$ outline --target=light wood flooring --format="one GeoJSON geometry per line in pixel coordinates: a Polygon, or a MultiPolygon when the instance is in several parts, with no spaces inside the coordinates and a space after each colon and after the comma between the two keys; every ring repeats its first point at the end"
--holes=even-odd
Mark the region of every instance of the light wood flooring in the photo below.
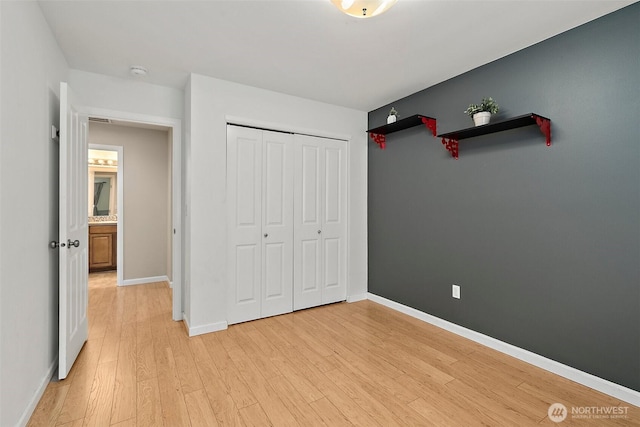
{"type": "Polygon", "coordinates": [[[33,426],[53,425],[174,426],[470,426],[588,425],[601,426],[640,425],[640,409],[369,301],[330,305],[232,326],[228,330],[189,338],[182,323],[171,321],[171,292],[166,282],[115,288],[115,273],[91,274],[89,339],[66,380],[49,384],[28,425],[33,426]],[[627,419],[574,419],[571,414],[559,425],[547,418],[548,407],[557,401],[568,407],[628,406],[627,419]]]}

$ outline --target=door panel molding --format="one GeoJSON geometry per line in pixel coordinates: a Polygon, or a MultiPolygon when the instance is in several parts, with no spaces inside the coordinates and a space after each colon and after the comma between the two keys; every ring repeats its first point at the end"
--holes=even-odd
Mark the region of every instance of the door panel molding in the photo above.
{"type": "Polygon", "coordinates": [[[293,311],[293,170],[292,135],[228,125],[227,130],[227,213],[228,223],[227,258],[228,278],[227,323],[231,324],[293,311]],[[239,245],[254,245],[256,255],[253,263],[243,263],[237,252],[239,245]],[[239,291],[249,287],[255,297],[250,300],[240,301],[235,297],[239,291]]]}

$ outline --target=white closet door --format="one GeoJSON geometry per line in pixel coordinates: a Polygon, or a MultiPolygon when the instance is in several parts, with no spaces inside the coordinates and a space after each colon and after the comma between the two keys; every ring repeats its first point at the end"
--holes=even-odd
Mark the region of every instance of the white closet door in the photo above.
{"type": "Polygon", "coordinates": [[[296,310],[346,299],[346,172],[345,143],[340,141],[316,137],[296,135],[295,138],[294,217],[294,309],[296,310]]]}
{"type": "Polygon", "coordinates": [[[228,216],[228,268],[227,323],[232,324],[293,311],[293,166],[292,135],[229,125],[227,129],[227,194],[228,216]]]}
{"type": "Polygon", "coordinates": [[[321,148],[313,137],[296,135],[295,139],[294,218],[294,311],[322,304],[321,282],[322,278],[322,252],[321,243],[322,221],[322,182],[320,173],[323,169],[321,148]]]}
{"type": "Polygon", "coordinates": [[[227,164],[228,248],[227,252],[228,256],[227,321],[231,324],[261,318],[262,241],[262,169],[263,165],[262,156],[263,147],[261,131],[233,126],[227,126],[227,164]]]}
{"type": "Polygon", "coordinates": [[[263,152],[262,209],[263,215],[262,230],[263,234],[262,255],[262,304],[261,317],[266,317],[293,311],[293,153],[292,148],[293,136],[289,134],[264,131],[263,136],[263,152]]]}
{"type": "Polygon", "coordinates": [[[323,261],[322,300],[323,304],[346,300],[347,219],[346,214],[347,210],[346,179],[346,144],[341,141],[325,139],[323,145],[323,158],[322,193],[323,197],[322,234],[323,261]]]}

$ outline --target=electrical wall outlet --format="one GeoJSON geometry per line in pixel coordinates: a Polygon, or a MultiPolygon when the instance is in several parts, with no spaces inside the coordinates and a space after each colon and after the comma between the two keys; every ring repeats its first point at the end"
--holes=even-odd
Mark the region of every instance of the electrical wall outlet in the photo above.
{"type": "Polygon", "coordinates": [[[452,287],[452,297],[458,299],[460,299],[460,286],[455,284],[453,284],[452,287]]]}

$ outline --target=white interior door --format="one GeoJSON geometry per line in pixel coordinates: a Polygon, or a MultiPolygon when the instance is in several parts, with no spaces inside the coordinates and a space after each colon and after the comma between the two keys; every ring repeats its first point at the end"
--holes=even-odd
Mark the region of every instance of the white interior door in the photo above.
{"type": "Polygon", "coordinates": [[[346,299],[346,232],[347,228],[346,215],[346,144],[342,141],[296,134],[295,140],[294,215],[294,309],[297,310],[346,299]]]}
{"type": "Polygon", "coordinates": [[[293,311],[293,166],[292,135],[284,133],[263,131],[262,214],[263,218],[262,229],[263,236],[262,256],[262,285],[261,294],[262,298],[261,317],[266,317],[293,311]]]}
{"type": "Polygon", "coordinates": [[[60,379],[66,378],[81,349],[88,337],[88,321],[87,317],[88,295],[88,232],[87,227],[88,181],[87,138],[88,122],[87,117],[79,113],[76,100],[67,84],[62,81],[60,89],[60,153],[59,164],[60,168],[59,197],[59,362],[58,374],[60,379]]]}
{"type": "Polygon", "coordinates": [[[245,128],[229,125],[227,129],[227,189],[228,253],[227,323],[231,324],[260,318],[261,308],[262,241],[262,132],[254,129],[245,128]]]}

